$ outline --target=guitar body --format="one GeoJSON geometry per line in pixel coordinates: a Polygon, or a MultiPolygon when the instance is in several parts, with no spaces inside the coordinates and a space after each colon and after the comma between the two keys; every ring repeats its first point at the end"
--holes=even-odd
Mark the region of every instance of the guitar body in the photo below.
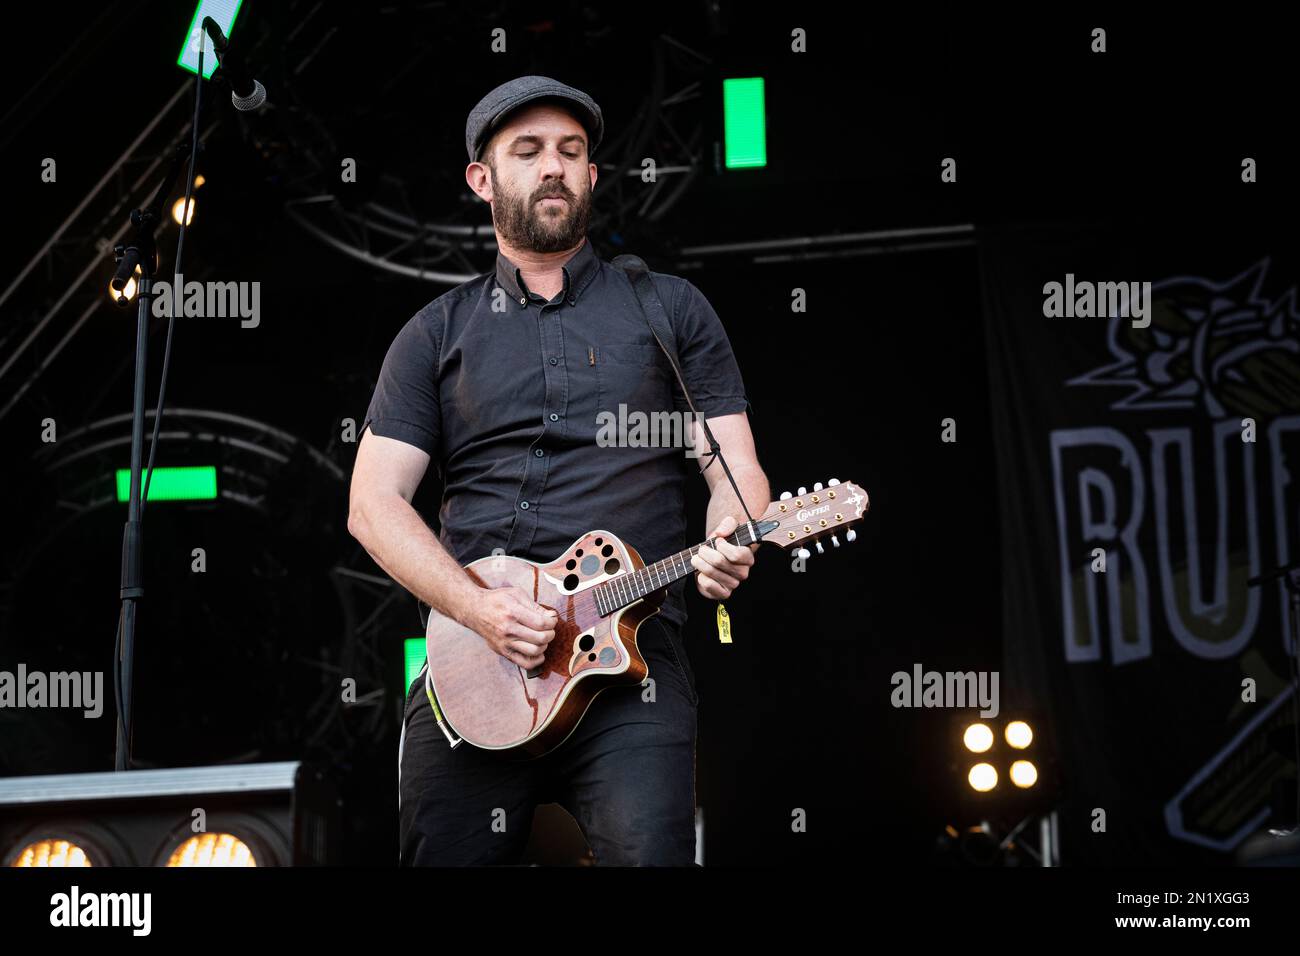
{"type": "MultiPolygon", "coordinates": [[[[481,558],[464,569],[475,583],[483,588],[518,587],[536,603],[557,612],[556,636],[547,647],[544,662],[531,672],[498,655],[479,634],[434,611],[430,614],[426,636],[429,682],[443,717],[438,724],[453,747],[463,741],[487,750],[518,749],[537,757],[555,748],[570,736],[596,696],[607,687],[642,683],[650,671],[636,643],[639,624],[659,611],[669,586],[693,573],[692,558],[708,541],[646,565],[633,547],[606,531],[591,531],[579,538],[555,560],[544,564],[504,555],[481,558]]],[[[803,544],[829,538],[832,548],[839,547],[838,533],[851,543],[870,502],[860,486],[832,478],[824,489],[820,483],[770,503],[760,519],[747,521],[725,539],[735,546],[755,546],[765,541],[810,558],[803,544]]]]}
{"type": "Polygon", "coordinates": [[[426,636],[430,678],[435,696],[447,722],[465,742],[484,749],[501,750],[518,748],[537,757],[559,746],[570,735],[598,693],[611,686],[642,683],[649,669],[636,644],[636,633],[641,622],[659,611],[665,592],[656,592],[606,616],[601,616],[589,591],[594,585],[645,566],[636,550],[608,532],[591,531],[579,538],[554,561],[542,564],[504,555],[486,557],[467,565],[466,572],[483,588],[518,587],[539,604],[557,612],[556,633],[539,668],[529,672],[497,654],[479,634],[436,612],[430,614],[426,636]]]}

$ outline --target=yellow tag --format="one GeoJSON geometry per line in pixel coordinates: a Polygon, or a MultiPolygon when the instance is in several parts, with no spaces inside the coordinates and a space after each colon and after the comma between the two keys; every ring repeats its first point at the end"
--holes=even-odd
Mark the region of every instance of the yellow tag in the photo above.
{"type": "Polygon", "coordinates": [[[720,602],[717,606],[717,622],[720,642],[726,644],[732,643],[729,615],[724,605],[720,602]]]}

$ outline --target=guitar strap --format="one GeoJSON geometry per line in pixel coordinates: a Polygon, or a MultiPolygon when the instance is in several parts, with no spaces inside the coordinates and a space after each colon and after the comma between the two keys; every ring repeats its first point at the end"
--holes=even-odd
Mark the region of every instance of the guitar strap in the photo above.
{"type": "Polygon", "coordinates": [[[724,472],[751,526],[751,531],[756,531],[755,523],[706,420],[698,411],[682,375],[676,351],[676,338],[661,299],[655,290],[645,262],[637,255],[623,254],[612,260],[612,264],[626,273],[632,285],[647,323],[657,343],[669,361],[688,406],[696,420],[700,423],[709,446],[709,461],[702,471],[710,467],[715,459],[721,463],[724,472]]]}

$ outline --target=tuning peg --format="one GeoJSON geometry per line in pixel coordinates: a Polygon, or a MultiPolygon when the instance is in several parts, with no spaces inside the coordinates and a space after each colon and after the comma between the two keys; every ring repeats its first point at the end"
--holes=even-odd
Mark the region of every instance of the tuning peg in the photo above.
{"type": "Polygon", "coordinates": [[[818,554],[824,554],[824,549],[820,541],[816,541],[815,544],[818,554]]]}
{"type": "Polygon", "coordinates": [[[797,556],[802,559],[807,559],[811,556],[809,551],[805,548],[800,547],[795,552],[797,556]]]}
{"type": "Polygon", "coordinates": [[[792,496],[790,492],[782,492],[778,500],[789,500],[792,496]]]}
{"type": "Polygon", "coordinates": [[[814,493],[822,490],[823,486],[820,482],[814,484],[813,489],[814,493]]]}
{"type": "Polygon", "coordinates": [[[840,543],[835,535],[831,535],[831,541],[834,547],[839,547],[840,543]]]}
{"type": "Polygon", "coordinates": [[[846,542],[850,543],[856,540],[857,535],[855,529],[849,529],[846,533],[846,542]]]}
{"type": "Polygon", "coordinates": [[[800,496],[804,496],[806,493],[806,488],[802,486],[798,488],[797,494],[800,496]]]}
{"type": "Polygon", "coordinates": [[[841,482],[836,478],[831,478],[828,482],[828,486],[831,487],[837,486],[841,482]]]}

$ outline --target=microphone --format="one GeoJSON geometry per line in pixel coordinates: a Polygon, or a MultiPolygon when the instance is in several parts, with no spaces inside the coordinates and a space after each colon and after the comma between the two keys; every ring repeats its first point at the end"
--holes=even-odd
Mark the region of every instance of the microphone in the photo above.
{"type": "Polygon", "coordinates": [[[265,103],[267,98],[266,91],[260,82],[250,76],[239,59],[228,52],[228,40],[216,22],[209,16],[203,19],[202,26],[212,41],[222,73],[230,84],[232,91],[232,103],[237,110],[244,111],[256,110],[265,103]]]}

